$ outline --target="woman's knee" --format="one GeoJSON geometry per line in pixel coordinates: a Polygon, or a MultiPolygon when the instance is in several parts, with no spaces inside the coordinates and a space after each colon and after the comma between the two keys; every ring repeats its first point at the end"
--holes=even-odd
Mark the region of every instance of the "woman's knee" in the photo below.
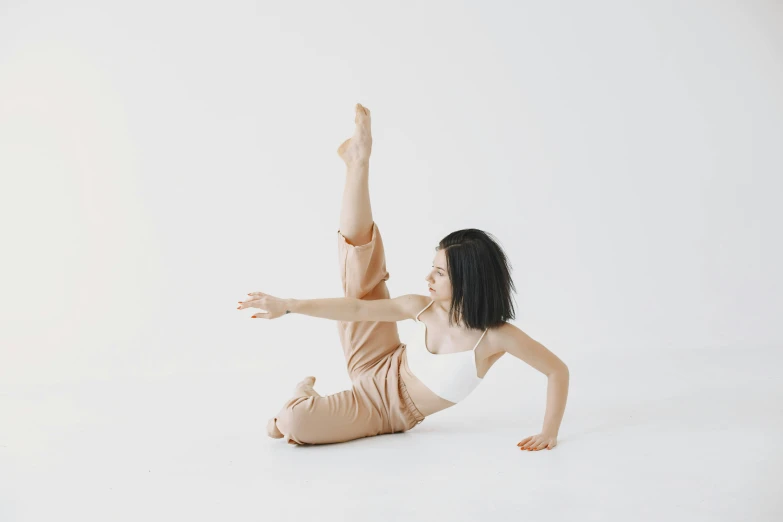
{"type": "Polygon", "coordinates": [[[389,279],[390,275],[386,268],[386,263],[384,247],[377,226],[373,225],[371,238],[368,242],[358,246],[351,245],[338,230],[338,239],[340,243],[339,252],[341,263],[341,277],[344,295],[360,299],[388,299],[388,292],[385,288],[385,284],[381,284],[389,279]],[[380,294],[380,297],[372,297],[372,294],[380,294]]]}

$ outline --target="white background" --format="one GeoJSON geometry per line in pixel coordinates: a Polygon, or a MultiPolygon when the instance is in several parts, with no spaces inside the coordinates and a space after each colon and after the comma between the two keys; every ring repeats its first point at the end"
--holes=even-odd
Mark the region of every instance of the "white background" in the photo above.
{"type": "MultiPolygon", "coordinates": [[[[696,520],[777,520],[783,509],[774,493],[780,486],[781,387],[775,370],[781,363],[783,139],[783,9],[778,2],[184,2],[4,2],[0,10],[0,521],[78,517],[83,520],[299,520],[316,515],[337,520],[429,519],[622,520],[657,520],[677,514],[696,520]],[[515,443],[541,430],[546,400],[546,377],[515,358],[504,356],[465,403],[428,418],[411,432],[326,446],[296,447],[266,437],[265,426],[304,375],[315,375],[321,395],[349,388],[335,322],[301,315],[263,321],[235,308],[251,290],[300,299],[341,296],[336,237],[345,168],[335,150],[353,131],[356,102],[372,110],[374,144],[369,176],[373,215],[383,234],[391,294],[427,293],[425,280],[439,239],[458,228],[481,228],[498,238],[514,268],[516,325],[564,359],[571,372],[569,399],[555,450],[520,453],[515,443]]],[[[399,323],[403,343],[414,325],[399,323]]]]}

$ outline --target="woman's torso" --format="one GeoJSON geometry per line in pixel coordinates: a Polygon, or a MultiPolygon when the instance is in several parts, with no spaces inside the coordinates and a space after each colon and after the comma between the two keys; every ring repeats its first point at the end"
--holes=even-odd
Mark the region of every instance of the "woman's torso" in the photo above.
{"type": "MultiPolygon", "coordinates": [[[[426,330],[426,345],[433,354],[444,354],[467,351],[475,346],[475,361],[477,369],[477,377],[483,378],[491,366],[499,359],[503,352],[493,349],[491,340],[493,336],[491,327],[485,334],[479,331],[469,331],[460,328],[450,327],[446,324],[440,324],[436,314],[432,312],[432,306],[429,306],[419,314],[418,320],[424,323],[426,330]]],[[[402,378],[414,404],[425,417],[454,405],[455,403],[437,395],[412,373],[407,363],[407,351],[403,358],[400,370],[402,378]]],[[[417,345],[413,349],[426,349],[417,345]]]]}

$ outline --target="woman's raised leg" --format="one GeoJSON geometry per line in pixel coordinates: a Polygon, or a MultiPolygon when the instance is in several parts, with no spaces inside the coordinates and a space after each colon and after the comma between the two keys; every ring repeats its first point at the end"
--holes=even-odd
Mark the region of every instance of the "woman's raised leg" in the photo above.
{"type": "MultiPolygon", "coordinates": [[[[287,401],[279,413],[268,422],[268,434],[274,438],[285,438],[289,444],[319,444],[341,442],[374,435],[404,431],[416,422],[412,414],[400,406],[401,397],[394,367],[399,362],[390,356],[400,345],[396,322],[338,322],[338,328],[352,384],[352,389],[325,396],[318,395],[312,387],[315,378],[309,377],[297,385],[294,396],[287,401]]],[[[337,152],[346,160],[347,170],[337,237],[340,272],[344,295],[360,299],[389,299],[389,293],[385,281],[389,279],[381,235],[371,213],[368,181],[370,132],[369,110],[357,104],[356,129],[354,136],[341,145],[337,152]]]]}
{"type": "MultiPolygon", "coordinates": [[[[382,238],[371,212],[369,189],[369,158],[371,146],[370,111],[357,103],[356,110],[356,129],[354,135],[340,146],[338,153],[346,161],[347,169],[340,216],[340,227],[337,234],[340,275],[345,296],[370,300],[390,298],[386,282],[389,278],[382,238]]],[[[365,371],[371,368],[401,345],[396,323],[371,321],[351,322],[338,321],[337,325],[350,377],[353,382],[365,371]]]]}
{"type": "Polygon", "coordinates": [[[342,203],[340,215],[340,232],[351,245],[358,246],[368,243],[371,239],[373,219],[369,191],[369,160],[372,142],[371,133],[371,119],[369,110],[357,103],[356,110],[354,135],[343,143],[338,149],[338,153],[346,163],[346,177],[342,199],[342,203]]]}
{"type": "Polygon", "coordinates": [[[369,164],[347,166],[340,216],[340,231],[349,243],[355,246],[359,246],[369,243],[371,236],[373,219],[369,191],[369,164]]]}

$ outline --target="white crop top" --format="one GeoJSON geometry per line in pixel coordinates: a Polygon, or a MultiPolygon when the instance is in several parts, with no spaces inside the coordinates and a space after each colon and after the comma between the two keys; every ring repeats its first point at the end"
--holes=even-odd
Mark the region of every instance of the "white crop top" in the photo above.
{"type": "Polygon", "coordinates": [[[407,344],[406,353],[408,365],[412,373],[437,395],[454,403],[458,403],[470,394],[484,380],[477,376],[477,366],[475,360],[475,349],[483,338],[487,330],[481,336],[473,349],[459,352],[437,354],[430,352],[426,345],[426,325],[417,318],[435,301],[432,301],[416,315],[416,321],[421,328],[411,343],[407,344]]]}

